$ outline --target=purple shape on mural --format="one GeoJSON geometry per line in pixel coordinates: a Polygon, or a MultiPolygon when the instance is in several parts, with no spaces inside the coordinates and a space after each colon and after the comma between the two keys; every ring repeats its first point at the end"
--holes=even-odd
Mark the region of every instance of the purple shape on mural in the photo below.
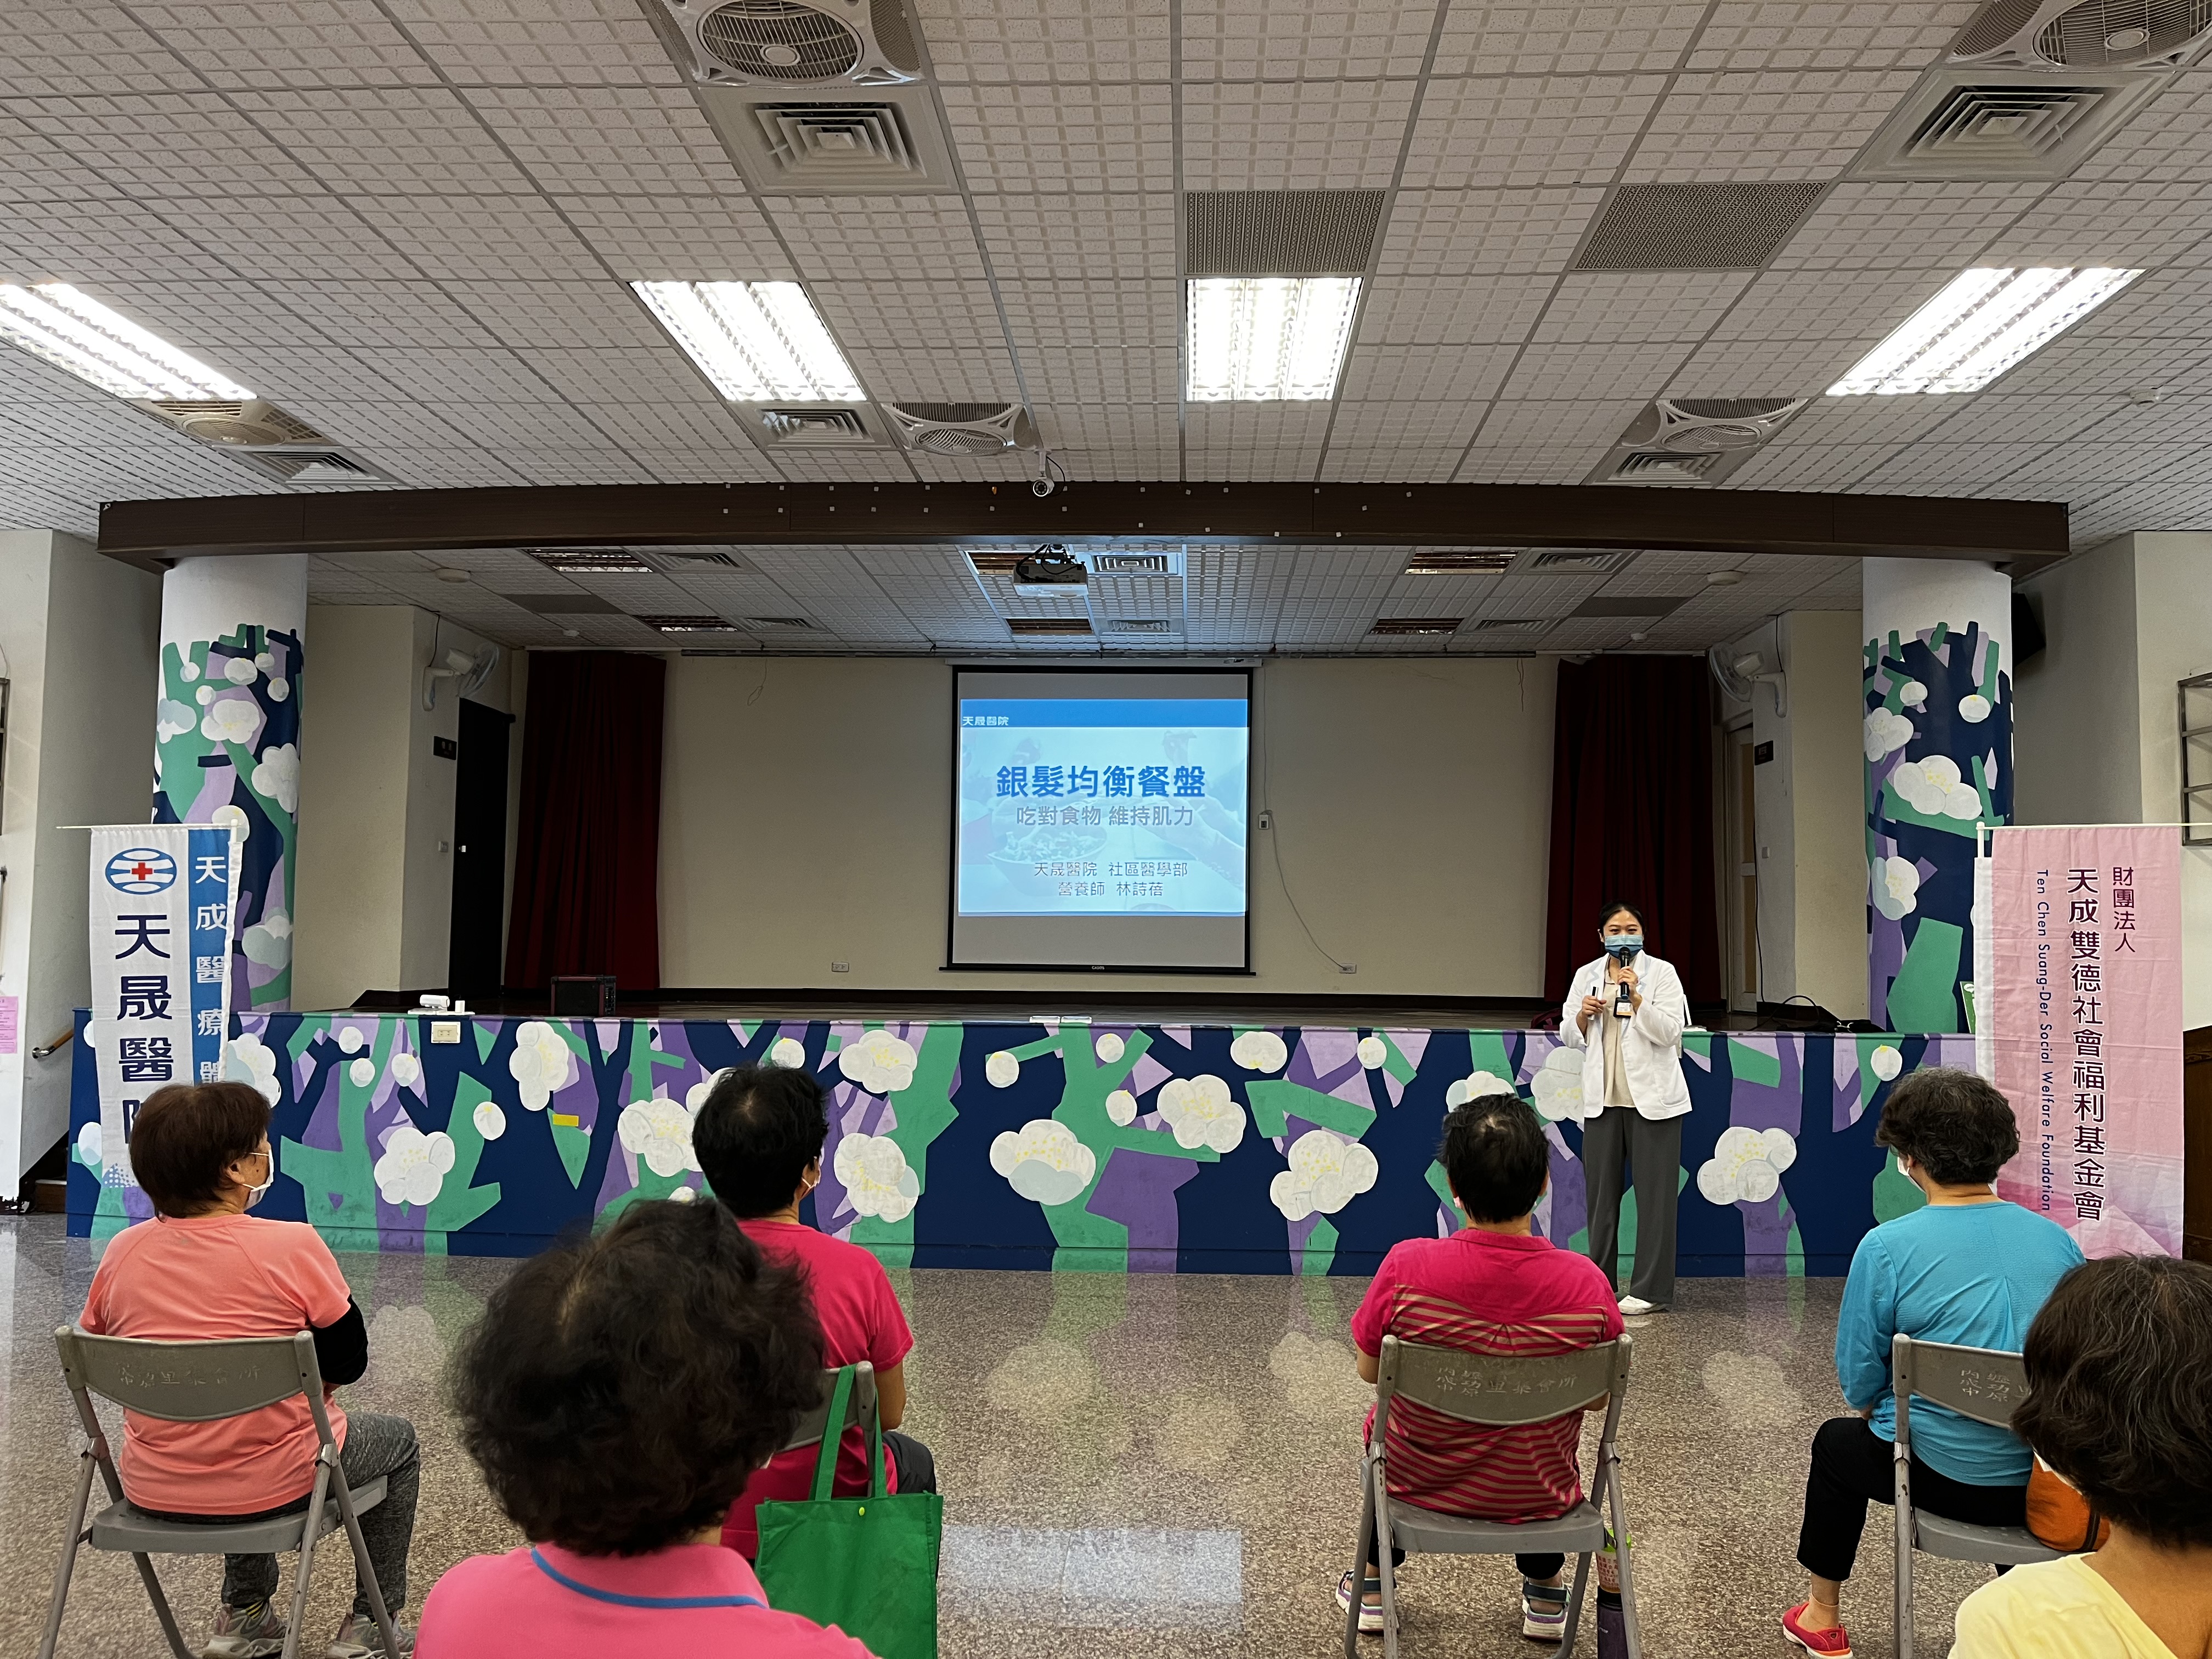
{"type": "Polygon", "coordinates": [[[1760,1201],[1739,1200],[1735,1206],[1743,1223],[1745,1276],[1786,1276],[1790,1224],[1783,1214],[1780,1195],[1760,1201]]]}
{"type": "Polygon", "coordinates": [[[1387,1035],[1409,1063],[1418,1070],[1431,1034],[1426,1029],[1419,1030],[1390,1029],[1387,1035]]]}
{"type": "Polygon", "coordinates": [[[1092,1213],[1119,1223],[1128,1230],[1127,1267],[1130,1272],[1175,1273],[1180,1234],[1176,1189],[1196,1176],[1202,1166],[1190,1159],[1159,1156],[1117,1146],[1109,1154],[1106,1168],[1085,1208],[1092,1213]]]}
{"type": "Polygon", "coordinates": [[[1551,1224],[1545,1235],[1560,1246],[1587,1226],[1587,1198],[1582,1163],[1572,1154],[1556,1125],[1547,1125],[1546,1136],[1550,1150],[1551,1188],[1549,1197],[1551,1224]]]}
{"type": "Polygon", "coordinates": [[[1134,1095],[1141,1096],[1155,1089],[1176,1074],[1148,1051],[1137,1063],[1130,1075],[1127,1085],[1134,1095]]]}
{"type": "Polygon", "coordinates": [[[1802,1101],[1800,1070],[1802,1049],[1802,1042],[1782,1042],[1771,1036],[1744,1036],[1728,1038],[1733,1047],[1749,1049],[1777,1060],[1779,1070],[1779,1084],[1770,1086],[1745,1080],[1738,1069],[1732,1083],[1730,1124],[1760,1130],[1780,1127],[1795,1139],[1802,1132],[1802,1101]]]}

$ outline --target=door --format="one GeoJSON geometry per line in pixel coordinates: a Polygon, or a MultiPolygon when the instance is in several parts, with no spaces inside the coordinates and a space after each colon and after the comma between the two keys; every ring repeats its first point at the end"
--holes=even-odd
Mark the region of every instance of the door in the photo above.
{"type": "Polygon", "coordinates": [[[1725,835],[1723,896],[1725,914],[1724,939],[1729,1007],[1734,1012],[1756,1013],[1760,994],[1757,849],[1754,769],[1756,759],[1751,725],[1747,722],[1725,732],[1724,799],[1725,835]]]}
{"type": "Polygon", "coordinates": [[[464,698],[459,704],[448,980],[450,991],[463,996],[495,994],[501,985],[509,744],[513,715],[464,698]]]}

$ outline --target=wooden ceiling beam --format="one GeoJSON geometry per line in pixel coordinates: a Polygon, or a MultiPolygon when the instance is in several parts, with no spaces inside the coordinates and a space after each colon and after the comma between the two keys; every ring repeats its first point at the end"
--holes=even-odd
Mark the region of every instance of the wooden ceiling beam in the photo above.
{"type": "Polygon", "coordinates": [[[100,509],[100,551],[151,568],[193,556],[519,547],[933,543],[986,545],[1127,539],[1300,544],[1651,549],[1791,555],[1909,556],[1996,562],[2022,575],[2069,551],[2067,507],[2051,501],[1618,486],[1194,483],[1077,483],[1040,498],[1024,483],[676,484],[422,489],[243,495],[109,502],[100,509]]]}

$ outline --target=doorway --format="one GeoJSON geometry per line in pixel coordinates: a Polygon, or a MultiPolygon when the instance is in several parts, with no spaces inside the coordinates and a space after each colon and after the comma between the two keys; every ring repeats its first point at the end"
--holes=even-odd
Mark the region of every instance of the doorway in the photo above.
{"type": "Polygon", "coordinates": [[[495,994],[502,983],[509,747],[514,715],[464,698],[459,703],[448,978],[449,991],[465,996],[495,994]]]}
{"type": "Polygon", "coordinates": [[[1755,777],[1756,757],[1752,724],[1748,719],[1724,732],[1723,813],[1725,828],[1723,861],[1723,941],[1729,1006],[1734,1012],[1757,1013],[1760,994],[1755,777]]]}

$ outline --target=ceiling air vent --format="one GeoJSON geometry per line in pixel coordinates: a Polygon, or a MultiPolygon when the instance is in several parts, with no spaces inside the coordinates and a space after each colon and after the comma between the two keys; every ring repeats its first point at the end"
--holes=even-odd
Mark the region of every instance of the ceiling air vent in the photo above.
{"type": "Polygon", "coordinates": [[[663,557],[696,563],[708,563],[739,571],[750,572],[755,568],[731,553],[706,550],[690,550],[672,547],[663,550],[663,557]]]}
{"type": "Polygon", "coordinates": [[[744,619],[748,627],[763,631],[819,631],[817,624],[805,617],[748,617],[744,619]]]}
{"type": "Polygon", "coordinates": [[[2186,61],[2212,33],[2212,0],[1992,0],[1963,27],[1948,54],[1954,64],[2066,72],[2069,71],[2175,67],[2186,61]]]}
{"type": "Polygon", "coordinates": [[[374,465],[346,451],[333,448],[316,449],[304,448],[243,448],[233,452],[234,459],[287,484],[297,486],[356,486],[396,483],[398,480],[374,465]]]}
{"type": "Polygon", "coordinates": [[[1662,398],[1653,401],[1629,426],[1586,481],[1714,484],[1740,466],[1810,400],[1808,398],[1662,398]]]}
{"type": "Polygon", "coordinates": [[[1520,630],[1540,629],[1549,626],[1553,618],[1495,618],[1477,622],[1473,626],[1474,631],[1520,630]]]}
{"type": "Polygon", "coordinates": [[[1531,568],[1553,574],[1609,574],[1624,567],[1634,556],[1632,550],[1588,549],[1559,549],[1532,554],[1528,562],[1531,568]]]}
{"type": "Polygon", "coordinates": [[[793,86],[841,82],[874,86],[912,82],[919,73],[920,60],[912,26],[900,0],[833,0],[827,5],[800,4],[799,0],[659,0],[663,9],[679,28],[690,52],[692,74],[700,82],[793,86]]]}
{"type": "Polygon", "coordinates": [[[1213,276],[1362,275],[1367,270],[1387,191],[1370,190],[1195,191],[1185,192],[1186,275],[1193,278],[1213,276]]]}
{"type": "Polygon", "coordinates": [[[766,98],[758,88],[730,84],[698,86],[700,101],[733,161],[758,191],[817,195],[944,192],[957,188],[934,103],[925,87],[872,86],[865,98],[804,102],[766,98]]]}
{"type": "Polygon", "coordinates": [[[1704,484],[1711,483],[1723,459],[1718,454],[1681,455],[1638,451],[1623,456],[1594,482],[1615,482],[1669,484],[1704,484]]]}
{"type": "Polygon", "coordinates": [[[763,446],[820,448],[878,447],[881,440],[859,409],[842,404],[773,404],[741,403],[732,405],[763,446]]]}
{"type": "Polygon", "coordinates": [[[1143,553],[1098,553],[1091,555],[1087,562],[1091,571],[1099,575],[1172,574],[1175,568],[1172,556],[1161,552],[1143,553]]]}
{"type": "Polygon", "coordinates": [[[1015,448],[1036,448],[1038,438],[1024,408],[1018,403],[908,403],[884,405],[895,428],[909,447],[934,455],[956,457],[991,455],[1015,448]]]}
{"type": "Polygon", "coordinates": [[[1103,632],[1120,634],[1168,634],[1173,632],[1173,624],[1170,620],[1159,618],[1115,618],[1105,622],[1103,632]]]}
{"type": "Polygon", "coordinates": [[[1448,635],[1455,632],[1463,625],[1465,619],[1461,617],[1383,617],[1375,620],[1369,632],[1374,635],[1448,635]]]}
{"type": "Polygon", "coordinates": [[[1573,265],[1584,271],[1752,269],[1765,265],[1827,188],[1824,181],[1723,181],[1682,184],[1627,185],[1618,188],[1587,236],[1573,265]]]}
{"type": "Polygon", "coordinates": [[[2062,179],[2169,82],[2165,70],[2069,75],[2061,79],[2033,73],[1939,68],[1925,75],[1856,158],[1847,176],[1860,179],[1962,182],[2062,179]]]}
{"type": "Polygon", "coordinates": [[[568,549],[536,548],[523,550],[528,556],[548,569],[564,574],[659,574],[657,567],[642,556],[622,548],[580,548],[568,549]]]}
{"type": "Polygon", "coordinates": [[[1028,550],[969,550],[966,556],[973,568],[980,574],[999,574],[1011,577],[1018,565],[1030,556],[1028,550]]]}
{"type": "Polygon", "coordinates": [[[1093,632],[1091,622],[1084,617],[1012,617],[1006,620],[1010,632],[1018,636],[1090,636],[1093,632]]]}
{"type": "Polygon", "coordinates": [[[636,619],[646,626],[663,634],[714,633],[729,633],[738,631],[733,624],[718,615],[708,614],[639,616],[636,619]]]}
{"type": "Polygon", "coordinates": [[[1407,557],[1404,574],[1452,574],[1504,572],[1513,562],[1515,555],[1510,551],[1429,550],[1417,551],[1407,557]]]}
{"type": "Polygon", "coordinates": [[[226,447],[266,447],[288,445],[327,447],[331,441],[310,425],[263,399],[234,401],[146,400],[137,405],[161,421],[199,441],[226,447]]]}

